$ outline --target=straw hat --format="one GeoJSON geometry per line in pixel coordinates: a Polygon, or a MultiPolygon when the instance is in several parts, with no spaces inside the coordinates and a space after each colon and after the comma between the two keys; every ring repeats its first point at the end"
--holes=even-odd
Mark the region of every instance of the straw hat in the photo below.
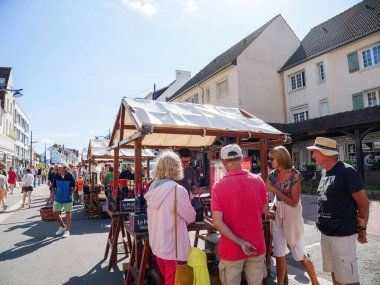
{"type": "Polygon", "coordinates": [[[329,156],[338,155],[339,153],[337,150],[337,144],[335,140],[329,138],[321,137],[317,137],[313,146],[307,147],[308,150],[313,151],[311,150],[316,150],[320,151],[323,155],[329,156]]]}

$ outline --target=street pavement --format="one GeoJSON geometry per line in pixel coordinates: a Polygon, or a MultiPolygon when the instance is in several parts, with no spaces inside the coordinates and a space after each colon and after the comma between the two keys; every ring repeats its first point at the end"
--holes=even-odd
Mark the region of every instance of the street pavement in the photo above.
{"type": "MultiPolygon", "coordinates": [[[[57,222],[42,222],[38,210],[45,205],[49,192],[46,184],[36,188],[33,193],[31,209],[20,209],[21,203],[21,195],[19,187],[14,191],[15,195],[9,197],[7,202],[9,206],[5,212],[0,210],[0,285],[17,284],[47,284],[51,285],[60,284],[122,284],[122,263],[127,261],[122,254],[118,256],[120,262],[109,271],[104,256],[104,252],[110,224],[110,219],[88,220],[83,210],[83,206],[74,206],[71,234],[70,238],[56,237],[55,233],[58,227],[57,222]]],[[[378,223],[380,216],[380,203],[372,200],[371,205],[368,244],[358,246],[359,269],[361,277],[361,284],[368,285],[375,285],[380,284],[380,223],[378,223]]],[[[305,237],[307,248],[316,270],[321,284],[332,284],[330,276],[322,271],[322,264],[319,240],[320,235],[315,226],[316,212],[316,196],[303,196],[302,199],[305,223],[305,237]]],[[[288,253],[287,258],[289,278],[289,284],[311,284],[300,264],[294,261],[288,253]]],[[[272,275],[268,285],[275,284],[275,268],[273,258],[272,275]]],[[[203,247],[204,243],[200,241],[198,246],[203,247]]]]}

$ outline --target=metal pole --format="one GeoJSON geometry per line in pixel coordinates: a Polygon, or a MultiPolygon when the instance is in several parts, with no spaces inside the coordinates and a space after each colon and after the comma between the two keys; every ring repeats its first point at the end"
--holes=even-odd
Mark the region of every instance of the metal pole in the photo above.
{"type": "Polygon", "coordinates": [[[46,150],[47,152],[46,147],[46,141],[45,143],[45,154],[44,161],[45,159],[44,163],[45,161],[45,168],[46,166],[46,155],[47,157],[46,150]]]}

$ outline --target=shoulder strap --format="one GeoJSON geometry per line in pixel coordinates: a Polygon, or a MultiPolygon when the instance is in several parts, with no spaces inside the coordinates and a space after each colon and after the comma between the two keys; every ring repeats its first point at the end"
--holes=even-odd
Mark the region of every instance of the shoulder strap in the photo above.
{"type": "Polygon", "coordinates": [[[174,197],[175,197],[174,200],[174,216],[175,232],[175,245],[176,255],[176,259],[178,258],[178,254],[177,241],[177,185],[175,186],[174,197]]]}

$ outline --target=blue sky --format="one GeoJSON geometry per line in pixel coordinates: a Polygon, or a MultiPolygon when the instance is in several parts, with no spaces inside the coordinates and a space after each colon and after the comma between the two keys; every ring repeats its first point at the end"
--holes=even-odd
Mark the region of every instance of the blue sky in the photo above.
{"type": "Polygon", "coordinates": [[[31,128],[37,151],[43,151],[45,141],[48,146],[57,143],[80,150],[88,145],[88,140],[96,135],[106,135],[113,125],[122,97],[142,97],[153,89],[154,82],[158,88],[165,86],[175,79],[175,69],[190,70],[193,76],[214,58],[280,13],[301,40],[311,28],[351,7],[361,1],[323,0],[318,1],[292,0],[62,0],[0,0],[0,66],[12,67],[14,88],[24,88],[24,96],[16,100],[31,120],[31,128]]]}

